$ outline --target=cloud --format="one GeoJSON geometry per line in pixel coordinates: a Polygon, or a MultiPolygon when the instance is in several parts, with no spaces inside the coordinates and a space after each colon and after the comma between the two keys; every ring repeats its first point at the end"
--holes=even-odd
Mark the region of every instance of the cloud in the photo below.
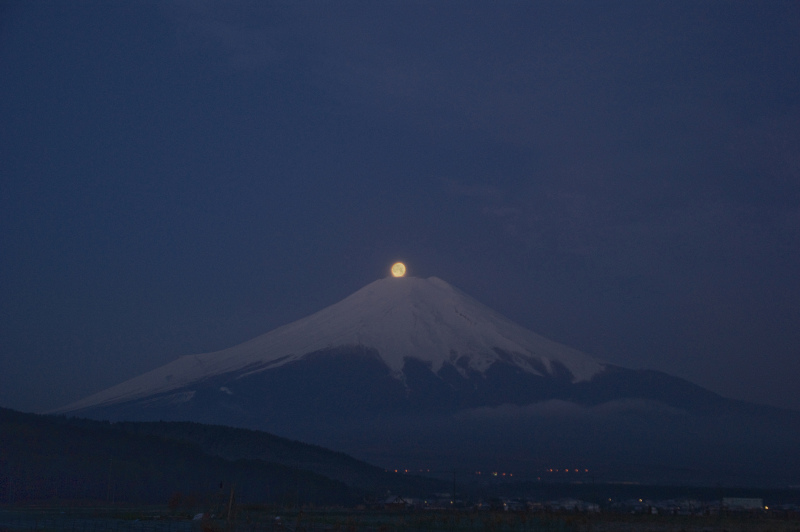
{"type": "Polygon", "coordinates": [[[655,401],[636,399],[621,399],[607,402],[593,406],[585,406],[562,400],[550,400],[523,406],[507,404],[496,407],[483,407],[463,411],[458,414],[457,418],[466,421],[486,421],[513,422],[541,420],[600,420],[604,418],[625,414],[642,414],[653,413],[679,415],[686,415],[683,411],[655,401]]]}

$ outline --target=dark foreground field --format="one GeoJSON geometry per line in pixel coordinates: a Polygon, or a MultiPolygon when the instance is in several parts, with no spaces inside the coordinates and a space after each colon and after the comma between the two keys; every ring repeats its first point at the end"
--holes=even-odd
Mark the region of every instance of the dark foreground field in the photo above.
{"type": "Polygon", "coordinates": [[[247,507],[236,510],[233,520],[215,516],[197,519],[185,514],[175,514],[165,507],[109,508],[26,507],[0,509],[0,531],[107,532],[391,532],[397,531],[442,532],[472,531],[489,532],[559,531],[592,532],[596,531],[621,532],[703,532],[707,531],[748,532],[800,532],[800,517],[791,515],[746,514],[715,516],[628,515],[617,513],[578,514],[537,513],[498,511],[387,511],[324,509],[314,509],[282,511],[265,507],[247,507]]]}

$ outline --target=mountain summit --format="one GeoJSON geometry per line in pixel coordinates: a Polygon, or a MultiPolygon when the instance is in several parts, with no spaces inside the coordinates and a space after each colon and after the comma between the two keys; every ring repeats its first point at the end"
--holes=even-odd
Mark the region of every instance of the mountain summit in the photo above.
{"type": "Polygon", "coordinates": [[[389,277],[372,282],[343,300],[307,317],[286,325],[239,345],[220,351],[182,357],[171,363],[68,406],[66,411],[127,401],[181,389],[217,375],[238,372],[241,378],[296,362],[310,354],[333,348],[362,348],[374,350],[396,379],[405,380],[404,368],[408,359],[424,363],[437,375],[446,363],[463,376],[470,372],[484,373],[496,363],[510,363],[521,371],[538,376],[568,375],[572,382],[588,381],[604,368],[601,364],[583,353],[540,336],[512,322],[439,278],[389,277]]]}
{"type": "Polygon", "coordinates": [[[63,408],[61,412],[102,419],[136,421],[190,421],[257,429],[343,451],[385,467],[506,469],[537,476],[557,465],[607,471],[608,480],[726,482],[730,479],[712,475],[762,475],[772,467],[749,456],[773,457],[782,475],[800,473],[800,458],[785,458],[800,445],[800,415],[728,400],[689,382],[657,371],[633,370],[602,363],[581,352],[542,337],[518,325],[438,278],[390,277],[373,282],[332,306],[227,350],[187,356],[63,408]]]}

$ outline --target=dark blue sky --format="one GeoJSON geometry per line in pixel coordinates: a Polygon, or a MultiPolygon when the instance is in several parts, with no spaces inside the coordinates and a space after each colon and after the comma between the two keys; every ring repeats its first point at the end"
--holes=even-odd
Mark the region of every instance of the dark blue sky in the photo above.
{"type": "Polygon", "coordinates": [[[414,276],[438,276],[534,331],[619,365],[664,370],[734,398],[800,409],[800,103],[800,3],[787,2],[260,2],[170,2],[1,2],[0,20],[0,406],[38,411],[62,405],[184,355],[228,347],[327,306],[385,274],[393,260],[404,259],[414,276]]]}

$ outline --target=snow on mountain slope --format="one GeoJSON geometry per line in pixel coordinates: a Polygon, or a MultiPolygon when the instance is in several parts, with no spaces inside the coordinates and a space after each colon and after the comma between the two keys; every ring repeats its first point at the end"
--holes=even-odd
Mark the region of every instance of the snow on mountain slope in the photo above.
{"type": "Polygon", "coordinates": [[[212,376],[234,372],[244,375],[269,370],[299,359],[309,353],[333,347],[359,345],[376,349],[383,361],[397,378],[402,378],[405,357],[411,357],[429,363],[435,373],[448,361],[463,372],[465,368],[483,372],[501,357],[500,350],[511,355],[512,363],[530,374],[555,373],[554,362],[572,372],[573,382],[588,381],[603,368],[602,364],[581,352],[542,337],[514,323],[438,278],[389,277],[371,283],[343,300],[316,313],[234,347],[211,353],[183,356],[173,362],[65,407],[61,411],[65,412],[140,398],[177,389],[212,376]]]}

